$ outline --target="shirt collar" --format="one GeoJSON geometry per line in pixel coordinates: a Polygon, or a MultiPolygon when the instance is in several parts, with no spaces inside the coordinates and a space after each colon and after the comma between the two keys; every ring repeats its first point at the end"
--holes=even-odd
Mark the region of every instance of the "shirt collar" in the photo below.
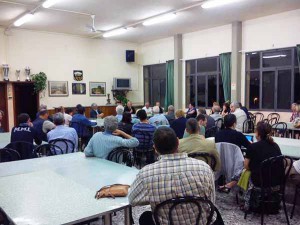
{"type": "Polygon", "coordinates": [[[176,153],[174,154],[170,154],[162,155],[160,156],[161,160],[174,160],[183,159],[188,157],[187,153],[176,153]]]}
{"type": "Polygon", "coordinates": [[[22,127],[28,127],[30,126],[26,123],[20,123],[19,126],[22,127]]]}

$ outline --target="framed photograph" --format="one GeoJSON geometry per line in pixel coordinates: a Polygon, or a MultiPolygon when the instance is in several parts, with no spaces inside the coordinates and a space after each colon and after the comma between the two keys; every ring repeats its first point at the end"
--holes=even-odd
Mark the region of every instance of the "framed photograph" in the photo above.
{"type": "Polygon", "coordinates": [[[72,83],[72,94],[75,95],[85,95],[86,93],[86,83],[72,83]]]}
{"type": "Polygon", "coordinates": [[[69,95],[68,88],[68,82],[66,81],[50,81],[48,82],[49,96],[52,97],[64,97],[69,95]]]}
{"type": "Polygon", "coordinates": [[[104,82],[90,82],[89,84],[90,96],[106,96],[106,83],[104,82]]]}

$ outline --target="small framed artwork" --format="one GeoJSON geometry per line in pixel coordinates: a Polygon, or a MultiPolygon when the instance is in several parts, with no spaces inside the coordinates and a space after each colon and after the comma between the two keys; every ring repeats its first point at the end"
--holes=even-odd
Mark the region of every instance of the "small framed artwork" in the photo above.
{"type": "Polygon", "coordinates": [[[86,93],[86,83],[72,83],[72,94],[75,95],[85,95],[86,93]]]}
{"type": "Polygon", "coordinates": [[[48,82],[49,96],[52,97],[64,97],[69,95],[68,88],[68,81],[50,81],[48,82]]]}
{"type": "Polygon", "coordinates": [[[90,82],[89,84],[90,96],[106,96],[106,83],[104,82],[90,82]]]}

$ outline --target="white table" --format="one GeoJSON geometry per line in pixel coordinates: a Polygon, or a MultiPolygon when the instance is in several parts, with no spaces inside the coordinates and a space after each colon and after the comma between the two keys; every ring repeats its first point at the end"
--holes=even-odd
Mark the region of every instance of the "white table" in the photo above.
{"type": "Polygon", "coordinates": [[[0,206],[2,209],[15,224],[41,224],[45,225],[64,224],[70,224],[84,221],[105,215],[105,224],[110,224],[111,213],[125,208],[125,224],[129,224],[129,203],[127,197],[112,199],[102,199],[98,200],[94,199],[95,193],[103,186],[116,183],[127,184],[131,184],[135,178],[139,170],[131,168],[105,160],[97,158],[86,158],[83,153],[79,152],[70,154],[33,159],[4,163],[0,163],[0,206]]]}
{"type": "Polygon", "coordinates": [[[292,139],[294,136],[294,132],[296,131],[300,131],[300,128],[295,128],[293,123],[292,122],[288,122],[286,123],[287,125],[287,130],[291,131],[292,139]]]}
{"type": "Polygon", "coordinates": [[[5,132],[7,133],[0,133],[0,148],[4,148],[6,145],[10,143],[10,141],[11,133],[9,132],[5,132]]]}

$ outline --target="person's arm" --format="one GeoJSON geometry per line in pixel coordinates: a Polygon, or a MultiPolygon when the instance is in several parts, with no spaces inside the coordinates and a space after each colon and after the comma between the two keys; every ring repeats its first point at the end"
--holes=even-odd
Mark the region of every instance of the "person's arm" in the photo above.
{"type": "Polygon", "coordinates": [[[103,118],[104,117],[104,113],[100,110],[98,110],[98,113],[97,118],[103,118]]]}
{"type": "Polygon", "coordinates": [[[246,170],[250,170],[249,163],[250,163],[250,159],[246,158],[245,159],[244,163],[244,167],[246,170]]]}
{"type": "Polygon", "coordinates": [[[138,138],[137,140],[136,138],[131,136],[132,135],[126,134],[126,133],[118,129],[113,132],[113,135],[120,136],[126,139],[121,139],[120,142],[121,140],[121,145],[125,147],[131,148],[133,147],[137,147],[139,144],[138,138]]]}
{"type": "Polygon", "coordinates": [[[88,144],[84,150],[85,156],[88,157],[93,157],[94,155],[93,149],[94,141],[94,136],[93,136],[88,143],[88,144]]]}
{"type": "Polygon", "coordinates": [[[97,124],[97,122],[91,122],[91,121],[84,117],[81,121],[82,124],[86,126],[96,126],[97,124]]]}
{"type": "Polygon", "coordinates": [[[32,132],[33,130],[34,136],[34,142],[38,145],[39,145],[43,142],[42,141],[39,136],[37,131],[32,127],[31,128],[32,132]]]}
{"type": "Polygon", "coordinates": [[[129,192],[128,197],[129,203],[133,206],[141,205],[145,205],[149,204],[149,201],[148,192],[145,186],[142,178],[140,174],[141,173],[139,173],[131,186],[129,192]]]}

